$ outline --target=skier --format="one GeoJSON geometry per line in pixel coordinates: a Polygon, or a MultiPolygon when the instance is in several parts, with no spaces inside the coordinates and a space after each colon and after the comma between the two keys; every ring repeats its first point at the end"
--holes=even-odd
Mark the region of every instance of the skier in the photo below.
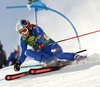
{"type": "Polygon", "coordinates": [[[15,52],[12,52],[8,58],[7,64],[8,66],[13,65],[15,64],[18,59],[20,55],[20,47],[21,46],[17,45],[14,51],[15,52]],[[11,62],[11,63],[10,64],[10,62],[11,62]]]}
{"type": "Polygon", "coordinates": [[[19,34],[20,36],[21,34],[20,42],[21,50],[21,54],[17,62],[15,63],[14,68],[15,71],[19,71],[20,69],[21,64],[25,61],[26,57],[28,57],[37,61],[42,62],[46,64],[50,64],[53,60],[60,59],[65,59],[71,61],[83,59],[85,58],[82,56],[80,56],[74,53],[63,53],[63,51],[61,47],[56,43],[56,44],[49,45],[41,48],[39,48],[39,46],[52,43],[56,41],[53,40],[45,34],[43,30],[38,26],[33,24],[29,24],[31,23],[27,20],[23,20],[23,19],[19,21],[18,21],[16,25],[16,30],[19,34]],[[27,49],[27,45],[31,46],[34,49],[30,50],[32,49],[27,49]]]}

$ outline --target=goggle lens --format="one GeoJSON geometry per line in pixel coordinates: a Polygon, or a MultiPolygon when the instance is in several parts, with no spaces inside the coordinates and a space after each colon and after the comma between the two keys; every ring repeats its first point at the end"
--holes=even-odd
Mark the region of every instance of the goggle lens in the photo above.
{"type": "Polygon", "coordinates": [[[22,34],[26,34],[28,31],[28,29],[24,28],[21,30],[17,32],[22,35],[22,34]]]}

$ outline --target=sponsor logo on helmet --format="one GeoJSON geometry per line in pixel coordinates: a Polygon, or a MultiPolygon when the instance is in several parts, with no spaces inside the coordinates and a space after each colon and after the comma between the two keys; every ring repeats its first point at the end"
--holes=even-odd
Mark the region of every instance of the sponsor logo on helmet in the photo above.
{"type": "Polygon", "coordinates": [[[19,25],[18,24],[17,29],[21,29],[22,27],[23,26],[19,25]]]}

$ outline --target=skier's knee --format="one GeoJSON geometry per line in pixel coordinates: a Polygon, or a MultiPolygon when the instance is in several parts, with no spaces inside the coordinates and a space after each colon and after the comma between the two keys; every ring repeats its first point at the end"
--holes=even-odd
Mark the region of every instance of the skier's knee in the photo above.
{"type": "Polygon", "coordinates": [[[32,53],[33,55],[34,53],[35,52],[30,49],[28,49],[25,51],[25,55],[28,56],[32,53]]]}

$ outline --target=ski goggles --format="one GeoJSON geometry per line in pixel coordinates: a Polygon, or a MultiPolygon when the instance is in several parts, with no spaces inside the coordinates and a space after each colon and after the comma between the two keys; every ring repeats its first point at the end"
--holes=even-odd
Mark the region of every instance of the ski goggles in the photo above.
{"type": "Polygon", "coordinates": [[[27,33],[28,31],[28,29],[27,28],[23,28],[17,32],[21,35],[22,35],[27,33]]]}

